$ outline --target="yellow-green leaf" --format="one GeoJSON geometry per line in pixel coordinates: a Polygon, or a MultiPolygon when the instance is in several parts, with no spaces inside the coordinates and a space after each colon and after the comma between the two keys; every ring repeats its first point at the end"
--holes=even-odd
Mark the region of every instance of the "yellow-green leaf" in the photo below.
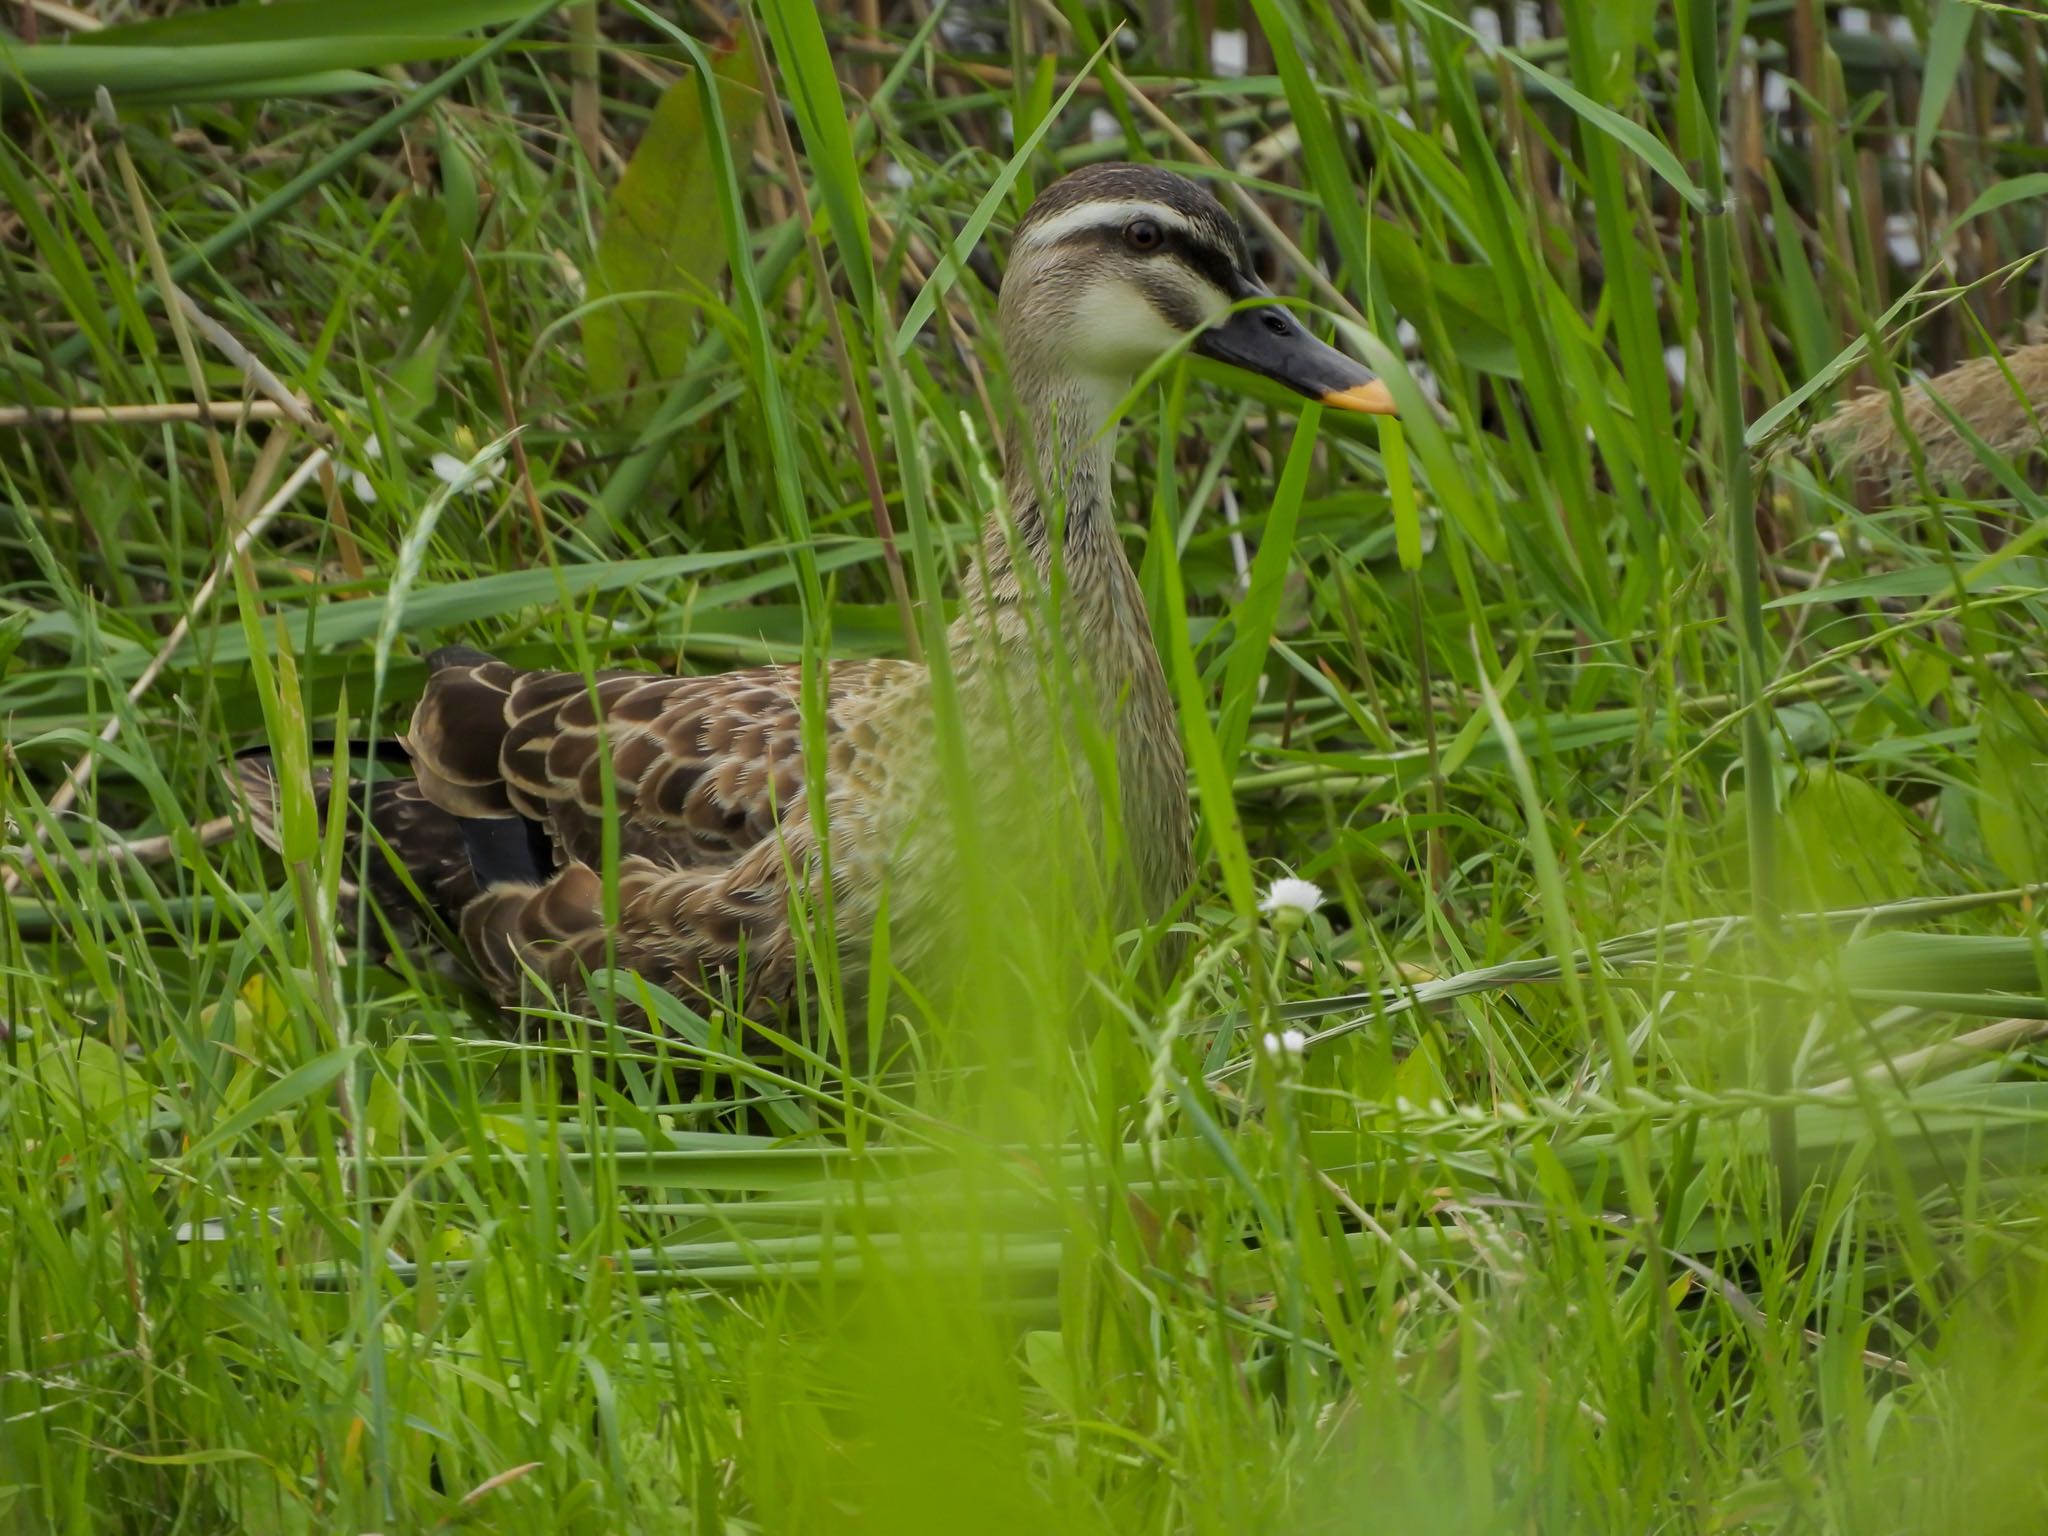
{"type": "Polygon", "coordinates": [[[144,1106],[151,1096],[148,1082],[132,1067],[122,1061],[113,1047],[98,1039],[84,1038],[51,1046],[40,1058],[40,1075],[61,1108],[87,1125],[102,1125],[118,1119],[126,1112],[144,1106]]]}
{"type": "MultiPolygon", "coordinates": [[[[1803,768],[1784,795],[1778,821],[1777,854],[1784,904],[1790,909],[1815,911],[1902,899],[1917,891],[1924,859],[1913,821],[1897,803],[1875,786],[1827,763],[1812,763],[1803,768]]],[[[1739,792],[1730,796],[1729,848],[1737,860],[1746,843],[1746,798],[1739,792]]]]}
{"type": "Polygon", "coordinates": [[[2027,884],[2048,878],[2048,712],[2032,698],[1998,686],[1988,692],[1980,712],[1977,763],[1979,792],[1978,819],[1986,851],[1999,868],[2014,881],[2027,884]]]}
{"type": "MultiPolygon", "coordinates": [[[[634,391],[679,375],[686,361],[698,308],[726,267],[728,254],[721,230],[716,173],[696,81],[685,78],[665,92],[612,197],[588,279],[588,296],[596,302],[582,322],[587,376],[597,394],[623,399],[630,415],[634,391]]],[[[715,61],[728,137],[735,158],[743,158],[762,102],[751,49],[737,48],[715,61]]]]}

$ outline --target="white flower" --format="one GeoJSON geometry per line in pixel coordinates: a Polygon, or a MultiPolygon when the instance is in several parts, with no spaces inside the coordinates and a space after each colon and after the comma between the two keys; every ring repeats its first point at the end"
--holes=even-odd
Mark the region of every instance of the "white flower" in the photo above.
{"type": "MultiPolygon", "coordinates": [[[[375,487],[363,470],[353,469],[349,471],[349,484],[354,495],[365,505],[374,505],[378,499],[375,487]]],[[[373,462],[381,460],[383,453],[381,439],[374,434],[366,442],[363,449],[364,458],[373,462]]]]}
{"type": "Polygon", "coordinates": [[[473,472],[468,462],[444,452],[436,452],[430,458],[430,468],[436,477],[454,489],[476,495],[486,494],[494,487],[502,472],[499,462],[495,459],[476,467],[473,472]]]}
{"type": "Polygon", "coordinates": [[[1815,535],[1815,541],[1825,559],[1832,561],[1841,559],[1845,551],[1839,534],[1831,529],[1821,531],[1815,535]]]}
{"type": "Polygon", "coordinates": [[[1270,1032],[1263,1035],[1262,1044],[1267,1055],[1276,1061],[1298,1059],[1304,1055],[1308,1043],[1306,1034],[1298,1029],[1290,1028],[1276,1033],[1270,1032]]]}
{"type": "Polygon", "coordinates": [[[1291,916],[1297,921],[1306,918],[1322,905],[1324,897],[1321,888],[1311,881],[1293,877],[1284,877],[1274,881],[1259,906],[1259,910],[1273,916],[1291,916]]]}
{"type": "Polygon", "coordinates": [[[1219,78],[1238,78],[1245,75],[1248,61],[1248,40],[1245,32],[1241,30],[1220,29],[1210,33],[1211,68],[1219,78]]]}

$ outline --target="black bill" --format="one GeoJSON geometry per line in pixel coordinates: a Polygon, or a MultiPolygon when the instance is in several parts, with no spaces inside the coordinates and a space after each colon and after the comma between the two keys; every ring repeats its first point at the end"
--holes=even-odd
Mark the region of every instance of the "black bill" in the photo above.
{"type": "Polygon", "coordinates": [[[1398,415],[1392,392],[1370,370],[1331,346],[1315,338],[1286,310],[1272,305],[1238,311],[1200,334],[1193,344],[1199,354],[1262,375],[1302,395],[1339,409],[1369,414],[1398,415]]]}

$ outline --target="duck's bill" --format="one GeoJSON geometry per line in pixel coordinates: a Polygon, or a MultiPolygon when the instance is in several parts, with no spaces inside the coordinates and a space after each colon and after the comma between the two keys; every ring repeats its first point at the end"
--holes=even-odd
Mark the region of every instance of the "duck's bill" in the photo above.
{"type": "Polygon", "coordinates": [[[1194,349],[1206,357],[1251,371],[1334,408],[1366,414],[1395,415],[1399,411],[1390,389],[1366,367],[1308,333],[1293,317],[1275,306],[1239,311],[1205,331],[1195,340],[1194,349]]]}

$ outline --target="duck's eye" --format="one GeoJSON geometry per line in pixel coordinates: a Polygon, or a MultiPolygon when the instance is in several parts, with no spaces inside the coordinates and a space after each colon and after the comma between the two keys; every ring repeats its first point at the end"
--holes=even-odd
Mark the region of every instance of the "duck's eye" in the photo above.
{"type": "Polygon", "coordinates": [[[1130,249],[1141,253],[1155,251],[1162,245],[1164,238],[1162,229],[1156,221],[1143,217],[1132,220],[1124,229],[1124,239],[1130,249]]]}

